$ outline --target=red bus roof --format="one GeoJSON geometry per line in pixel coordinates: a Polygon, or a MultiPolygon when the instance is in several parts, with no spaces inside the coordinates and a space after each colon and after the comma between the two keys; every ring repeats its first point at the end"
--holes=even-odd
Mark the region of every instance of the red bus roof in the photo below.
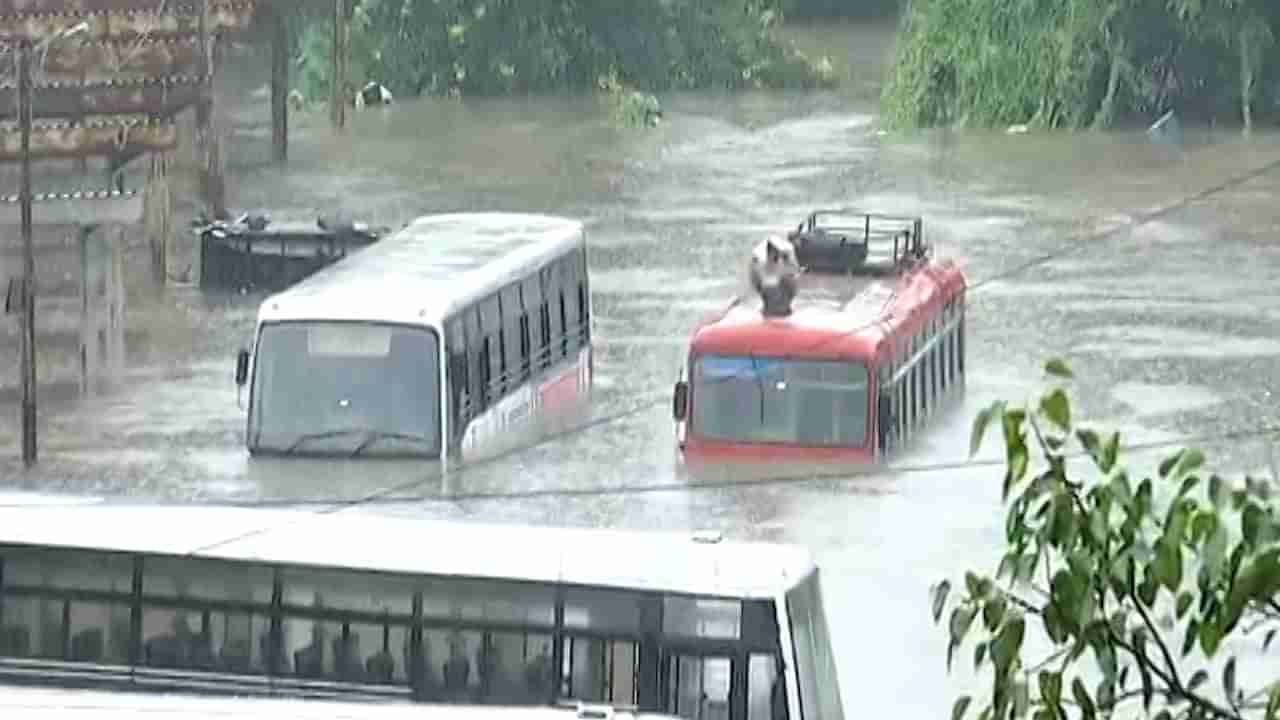
{"type": "Polygon", "coordinates": [[[957,295],[967,284],[963,273],[953,259],[932,260],[893,276],[880,277],[810,274],[803,275],[791,314],[783,317],[764,317],[758,297],[738,297],[725,309],[706,317],[695,330],[689,347],[692,353],[779,355],[795,357],[851,357],[872,358],[879,353],[886,338],[913,334],[939,306],[957,295]]]}

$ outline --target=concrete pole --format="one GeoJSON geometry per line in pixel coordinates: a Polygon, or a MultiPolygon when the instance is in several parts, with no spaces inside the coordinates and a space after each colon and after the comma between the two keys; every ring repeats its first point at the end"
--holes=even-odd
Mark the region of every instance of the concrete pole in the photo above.
{"type": "Polygon", "coordinates": [[[284,11],[277,5],[272,8],[272,61],[271,94],[273,157],[275,162],[283,164],[287,161],[288,149],[288,112],[290,41],[284,11]]]}
{"type": "Polygon", "coordinates": [[[20,196],[21,210],[21,229],[24,257],[21,363],[22,381],[21,419],[22,431],[22,454],[24,467],[31,468],[37,461],[37,391],[35,332],[35,300],[36,282],[34,261],[30,147],[32,124],[32,104],[30,47],[24,43],[19,48],[19,119],[22,151],[20,196]]]}
{"type": "Polygon", "coordinates": [[[335,0],[333,20],[333,36],[331,66],[331,93],[330,108],[332,125],[337,130],[344,130],[346,117],[346,105],[345,88],[347,81],[347,67],[348,51],[347,44],[349,20],[347,10],[347,0],[335,0]]]}

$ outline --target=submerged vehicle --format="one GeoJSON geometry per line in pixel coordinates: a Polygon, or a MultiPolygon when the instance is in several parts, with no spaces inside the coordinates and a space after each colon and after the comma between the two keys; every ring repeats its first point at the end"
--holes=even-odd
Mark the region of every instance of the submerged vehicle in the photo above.
{"type": "Polygon", "coordinates": [[[243,349],[237,358],[236,383],[250,388],[245,444],[252,455],[393,455],[461,461],[500,452],[570,420],[588,403],[592,379],[591,307],[585,234],[582,222],[554,216],[492,212],[425,216],[261,302],[252,352],[243,349]]]}
{"type": "Polygon", "coordinates": [[[696,325],[689,343],[686,366],[674,388],[673,408],[678,444],[685,462],[749,460],[870,462],[904,443],[964,380],[965,275],[952,259],[936,259],[923,237],[921,218],[881,215],[854,210],[819,210],[784,238],[769,239],[757,246],[750,268],[751,289],[696,325]]]}
{"type": "Polygon", "coordinates": [[[0,683],[241,695],[401,700],[406,702],[543,706],[569,701],[626,705],[694,720],[844,720],[819,571],[807,550],[789,544],[729,541],[716,534],[570,529],[423,521],[398,517],[225,507],[96,505],[0,507],[0,683]]]}

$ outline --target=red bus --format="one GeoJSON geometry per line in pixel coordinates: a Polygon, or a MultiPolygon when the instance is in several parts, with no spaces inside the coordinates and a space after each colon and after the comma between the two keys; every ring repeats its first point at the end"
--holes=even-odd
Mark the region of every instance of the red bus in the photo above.
{"type": "Polygon", "coordinates": [[[851,210],[822,210],[814,212],[783,240],[768,241],[782,248],[768,259],[789,258],[799,272],[778,297],[760,283],[699,323],[691,336],[687,363],[674,389],[673,407],[678,444],[686,461],[871,462],[906,442],[952,391],[963,386],[965,367],[965,275],[952,259],[936,259],[922,236],[922,219],[872,214],[851,210]]]}

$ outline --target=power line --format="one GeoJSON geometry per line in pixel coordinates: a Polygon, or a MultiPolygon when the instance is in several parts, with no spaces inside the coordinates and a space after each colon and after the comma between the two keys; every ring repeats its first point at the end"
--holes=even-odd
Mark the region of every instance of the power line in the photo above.
{"type": "MultiPolygon", "coordinates": [[[[731,480],[643,483],[587,488],[546,488],[512,491],[441,494],[391,494],[416,485],[440,479],[434,476],[375,491],[357,498],[327,497],[269,500],[197,502],[188,505],[257,508],[297,508],[316,505],[331,506],[311,513],[316,515],[329,514],[360,505],[410,503],[456,503],[480,501],[594,497],[648,494],[662,492],[692,492],[772,486],[802,485],[834,480],[851,480],[860,476],[928,474],[1005,466],[1007,460],[1000,458],[987,458],[934,463],[870,465],[866,467],[731,480]]],[[[1215,433],[1186,435],[1170,439],[1120,445],[1120,452],[1129,455],[1235,440],[1248,440],[1280,435],[1280,425],[1268,425],[1255,428],[1241,428],[1215,433]]],[[[200,548],[205,550],[266,532],[273,528],[261,528],[200,548]]],[[[654,403],[646,403],[592,422],[597,426],[603,421],[638,412],[654,403]]],[[[59,506],[63,503],[10,503],[0,507],[28,507],[59,506]]],[[[1064,459],[1073,460],[1088,458],[1086,451],[1063,453],[1064,459]]],[[[460,472],[497,460],[490,458],[460,468],[460,472]]],[[[562,437],[581,431],[575,428],[557,436],[562,437]]]]}
{"type": "MultiPolygon", "coordinates": [[[[867,472],[845,470],[837,474],[824,472],[729,481],[661,483],[615,486],[604,488],[554,488],[512,492],[395,496],[398,492],[439,477],[414,480],[380,489],[357,498],[308,499],[287,501],[217,502],[209,505],[300,507],[306,505],[331,505],[313,514],[326,514],[373,503],[416,502],[457,502],[548,497],[592,497],[657,492],[720,489],[810,483],[824,480],[847,479],[867,472]]],[[[1083,240],[1104,240],[1159,219],[1201,200],[1242,184],[1280,167],[1279,159],[1217,184],[1138,217],[1123,225],[1087,236],[1083,240]]],[[[558,440],[621,421],[664,402],[665,397],[655,397],[618,412],[598,417],[560,432],[547,435],[534,442],[459,467],[458,474],[500,461],[558,440]]],[[[1213,435],[1189,436],[1176,440],[1126,446],[1124,451],[1133,453],[1226,439],[1242,439],[1276,434],[1280,428],[1265,427],[1251,430],[1238,430],[1213,435]]],[[[1077,241],[1056,252],[1047,253],[983,279],[967,287],[966,295],[992,283],[1078,251],[1084,244],[1077,241]]],[[[967,460],[958,462],[918,465],[878,466],[875,471],[893,473],[928,473],[1004,465],[1004,460],[967,460]]],[[[266,527],[210,544],[200,550],[211,549],[245,537],[269,532],[272,528],[266,527]]],[[[877,325],[882,321],[878,320],[847,332],[846,336],[877,325]]]]}
{"type": "MultiPolygon", "coordinates": [[[[1169,215],[1194,203],[1250,181],[1280,167],[1280,160],[1276,160],[1182,198],[1172,203],[1143,214],[1125,224],[1086,236],[1084,241],[1099,241],[1106,240],[1169,215]]],[[[473,493],[441,498],[437,496],[417,498],[408,501],[436,499],[458,502],[472,500],[611,495],[688,488],[708,489],[717,483],[668,483],[635,486],[570,490],[523,491],[504,493],[473,493]]],[[[656,398],[619,413],[594,420],[561,433],[545,437],[530,445],[513,449],[470,466],[489,464],[550,442],[620,421],[658,404],[662,400],[656,398]]],[[[1086,242],[1074,242],[1057,251],[1044,254],[983,279],[967,287],[966,296],[992,283],[1068,255],[1081,249],[1086,242]]],[[[319,512],[331,513],[374,502],[385,502],[394,493],[422,482],[414,481],[382,489],[357,499],[334,502],[331,508],[319,512]]],[[[820,474],[719,483],[724,486],[747,487],[754,485],[802,482],[841,477],[833,474],[820,474]]],[[[992,461],[971,461],[943,465],[887,467],[890,472],[933,472],[999,464],[992,461]]],[[[1259,436],[1275,432],[1274,427],[1263,430],[1236,431],[1232,437],[1259,436]]],[[[878,320],[849,332],[845,336],[879,324],[878,320]]],[[[1170,443],[1156,443],[1149,448],[1172,447],[1170,443]]],[[[1195,441],[1193,437],[1173,444],[1185,444],[1195,441]]]]}
{"type": "MultiPolygon", "coordinates": [[[[1112,239],[1126,231],[1131,231],[1172,214],[1197,202],[1265,175],[1280,166],[1280,160],[1274,160],[1247,172],[1235,176],[1149,212],[1141,214],[1127,222],[1111,228],[1083,235],[1058,250],[1042,254],[968,285],[962,292],[966,298],[988,285],[1067,256],[1088,247],[1093,243],[1112,239]]],[[[873,320],[831,338],[825,338],[804,350],[811,352],[881,324],[887,320],[882,315],[873,320]]]]}

